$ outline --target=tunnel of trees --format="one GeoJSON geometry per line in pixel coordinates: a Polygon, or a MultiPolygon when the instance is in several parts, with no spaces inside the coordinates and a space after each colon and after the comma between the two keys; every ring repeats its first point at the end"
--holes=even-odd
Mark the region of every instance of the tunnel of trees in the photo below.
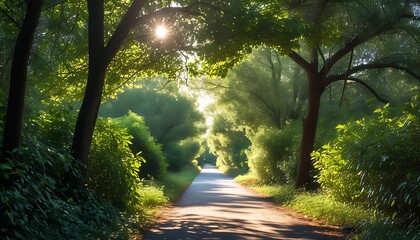
{"type": "Polygon", "coordinates": [[[129,223],[140,223],[146,194],[142,191],[168,174],[210,163],[227,172],[235,171],[253,175],[261,184],[281,184],[292,186],[298,191],[320,191],[337,200],[361,205],[390,217],[393,226],[411,236],[418,237],[420,221],[420,152],[418,148],[420,140],[420,4],[413,0],[394,0],[346,1],[342,0],[232,1],[157,1],[135,0],[113,1],[0,0],[0,120],[2,133],[0,163],[0,232],[7,239],[35,237],[45,239],[64,238],[73,239],[127,237],[129,223]]]}

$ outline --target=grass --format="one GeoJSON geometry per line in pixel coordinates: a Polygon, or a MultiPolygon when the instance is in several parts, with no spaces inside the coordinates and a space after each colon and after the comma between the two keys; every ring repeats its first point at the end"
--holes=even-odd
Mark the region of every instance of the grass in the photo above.
{"type": "Polygon", "coordinates": [[[241,175],[235,178],[237,182],[252,189],[265,197],[272,198],[275,203],[282,205],[305,215],[310,219],[315,220],[321,220],[329,224],[336,225],[347,224],[356,225],[361,222],[372,221],[377,218],[373,211],[370,211],[361,207],[356,206],[338,201],[321,192],[315,192],[311,193],[305,192],[296,192],[292,185],[268,185],[260,184],[256,176],[251,173],[245,175],[241,175]]]}
{"type": "Polygon", "coordinates": [[[420,240],[420,226],[411,226],[407,228],[398,227],[395,223],[385,216],[373,210],[358,205],[342,202],[334,199],[321,191],[315,192],[297,192],[292,185],[266,185],[261,183],[256,176],[251,173],[246,173],[248,174],[236,176],[235,181],[257,192],[264,197],[272,198],[274,202],[288,208],[300,213],[312,220],[318,220],[331,225],[343,225],[354,226],[355,230],[349,238],[356,240],[385,240],[392,239],[403,240],[407,239],[414,240],[420,240]]]}
{"type": "Polygon", "coordinates": [[[347,224],[356,225],[366,221],[372,221],[380,217],[372,211],[361,207],[346,203],[335,200],[320,192],[314,193],[309,193],[303,192],[295,195],[294,199],[287,204],[287,206],[296,211],[302,213],[306,215],[311,219],[318,220],[325,220],[328,224],[339,225],[347,224]]]}
{"type": "Polygon", "coordinates": [[[168,172],[158,181],[145,181],[142,186],[140,192],[141,213],[132,216],[131,222],[135,223],[137,229],[141,229],[147,226],[154,224],[156,214],[170,202],[175,202],[190,184],[199,172],[198,167],[188,167],[179,172],[168,172]]]}
{"type": "Polygon", "coordinates": [[[169,198],[169,201],[173,202],[179,199],[182,194],[191,183],[200,171],[198,167],[188,167],[179,172],[167,172],[158,182],[159,185],[163,187],[164,194],[169,198]]]}

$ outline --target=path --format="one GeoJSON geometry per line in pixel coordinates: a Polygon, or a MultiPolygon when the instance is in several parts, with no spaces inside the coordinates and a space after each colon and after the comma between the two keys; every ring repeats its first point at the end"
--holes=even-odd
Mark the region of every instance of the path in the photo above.
{"type": "Polygon", "coordinates": [[[179,202],[166,214],[168,218],[163,220],[151,229],[145,236],[146,240],[160,239],[177,240],[202,239],[213,240],[256,239],[317,239],[322,240],[337,239],[339,238],[324,234],[327,229],[293,217],[281,211],[277,206],[258,196],[236,183],[229,177],[222,173],[214,167],[207,165],[204,168],[184,194],[179,202]]]}

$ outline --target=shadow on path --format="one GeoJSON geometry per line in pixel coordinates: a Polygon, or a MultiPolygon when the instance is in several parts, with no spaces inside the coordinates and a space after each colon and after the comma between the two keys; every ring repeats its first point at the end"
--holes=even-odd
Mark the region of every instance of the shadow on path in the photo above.
{"type": "Polygon", "coordinates": [[[145,235],[145,239],[151,240],[156,239],[212,239],[219,240],[224,239],[228,240],[239,239],[324,239],[340,239],[340,238],[325,234],[333,230],[326,227],[312,225],[305,221],[294,218],[280,211],[276,206],[265,199],[257,196],[234,182],[231,178],[225,175],[215,168],[210,166],[206,166],[183,195],[181,199],[169,213],[167,213],[167,218],[155,226],[145,235]]]}

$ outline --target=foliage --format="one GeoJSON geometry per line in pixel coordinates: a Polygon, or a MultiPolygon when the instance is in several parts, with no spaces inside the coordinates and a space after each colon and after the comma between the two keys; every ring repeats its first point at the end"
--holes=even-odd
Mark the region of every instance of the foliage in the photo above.
{"type": "Polygon", "coordinates": [[[172,171],[179,171],[188,166],[193,166],[193,162],[198,156],[200,152],[200,145],[197,140],[190,139],[189,139],[175,143],[167,144],[165,150],[169,164],[168,168],[172,171]]]}
{"type": "Polygon", "coordinates": [[[226,173],[231,168],[239,168],[247,169],[246,157],[245,152],[248,147],[250,143],[243,129],[237,129],[233,122],[227,119],[225,115],[219,114],[215,116],[211,130],[207,140],[208,145],[210,152],[217,157],[216,162],[216,166],[223,169],[226,173]]]}
{"type": "Polygon", "coordinates": [[[266,183],[289,183],[294,181],[296,170],[296,160],[299,147],[299,126],[295,123],[289,123],[284,129],[280,130],[276,128],[259,129],[256,133],[250,136],[251,144],[250,148],[246,153],[248,158],[248,162],[251,172],[255,172],[261,182],[266,183]]]}
{"type": "Polygon", "coordinates": [[[104,238],[108,239],[128,237],[126,224],[118,210],[95,194],[87,190],[69,190],[68,186],[63,180],[63,172],[71,172],[79,176],[79,170],[75,169],[71,163],[71,156],[67,153],[57,149],[50,145],[40,142],[36,139],[28,137],[24,143],[24,147],[16,153],[20,156],[19,160],[0,166],[4,176],[13,181],[9,187],[0,189],[1,194],[1,205],[0,218],[2,223],[0,228],[2,239],[49,239],[75,239],[104,238]],[[66,192],[73,196],[69,198],[66,192]]]}
{"type": "Polygon", "coordinates": [[[189,66],[193,73],[203,73],[225,77],[228,70],[243,59],[252,51],[253,47],[260,46],[264,44],[277,48],[282,52],[288,52],[292,49],[298,46],[299,39],[306,31],[306,24],[303,24],[300,18],[287,18],[288,14],[282,6],[278,5],[270,9],[268,2],[249,2],[240,0],[228,2],[215,1],[216,6],[224,11],[219,12],[215,11],[208,11],[200,23],[197,35],[197,44],[199,48],[199,56],[206,61],[189,66]],[[269,12],[274,9],[275,13],[269,12]]]}
{"type": "MultiPolygon", "coordinates": [[[[143,116],[145,123],[150,131],[150,133],[162,147],[167,159],[171,170],[179,170],[188,165],[196,158],[201,149],[199,144],[195,138],[200,134],[202,129],[199,126],[203,118],[201,114],[197,109],[192,99],[183,94],[178,91],[178,86],[166,79],[153,78],[143,80],[136,85],[137,87],[142,86],[142,88],[127,89],[124,93],[118,94],[117,99],[106,102],[101,109],[101,114],[104,116],[117,117],[122,116],[130,112],[143,116]]],[[[148,174],[156,178],[159,174],[158,172],[148,173],[154,171],[161,171],[162,165],[155,165],[148,167],[146,162],[145,168],[149,169],[141,176],[144,177],[148,174]]],[[[130,130],[129,124],[125,125],[134,137],[134,142],[133,146],[142,146],[147,139],[141,140],[134,129],[130,130]],[[136,139],[139,139],[139,143],[136,139]]],[[[132,150],[144,152],[148,151],[144,148],[136,148],[132,150]]],[[[146,160],[152,161],[145,156],[146,160]]]]}
{"type": "Polygon", "coordinates": [[[164,204],[168,203],[168,199],[164,194],[164,192],[163,187],[160,187],[155,184],[143,184],[140,190],[141,202],[144,209],[152,209],[156,207],[166,205],[164,204]]]}
{"type": "Polygon", "coordinates": [[[284,57],[281,57],[278,51],[268,47],[261,47],[254,50],[251,55],[230,70],[225,79],[215,78],[217,79],[205,78],[205,83],[211,86],[216,86],[209,89],[216,97],[216,105],[226,110],[237,125],[248,126],[255,129],[262,126],[269,127],[275,127],[279,129],[285,126],[288,119],[298,119],[302,114],[304,102],[306,99],[306,91],[304,83],[305,78],[301,69],[293,65],[292,61],[284,57]]]}
{"type": "Polygon", "coordinates": [[[193,100],[180,92],[176,83],[170,82],[166,79],[153,78],[151,79],[143,79],[134,86],[137,88],[127,89],[122,93],[118,94],[116,99],[108,101],[101,106],[100,115],[110,117],[120,117],[126,115],[130,111],[135,113],[144,117],[144,121],[149,128],[152,136],[160,143],[164,145],[168,143],[180,141],[188,138],[196,136],[201,132],[197,125],[204,118],[197,110],[193,100]]]}
{"type": "Polygon", "coordinates": [[[130,148],[132,136],[124,129],[120,128],[109,120],[99,119],[95,128],[94,139],[92,142],[92,149],[89,156],[90,163],[87,169],[87,177],[86,181],[87,187],[93,190],[105,199],[109,201],[122,210],[135,210],[139,208],[140,198],[138,190],[140,186],[140,180],[138,172],[142,162],[144,161],[142,157],[137,154],[133,154],[130,148]]]}
{"type": "MultiPolygon", "coordinates": [[[[119,128],[116,124],[99,117],[94,135],[90,157],[91,161],[86,170],[87,175],[86,182],[88,188],[94,191],[99,195],[112,203],[121,210],[134,210],[139,202],[139,197],[137,191],[139,186],[140,180],[138,176],[138,170],[143,160],[140,156],[133,154],[130,148],[132,136],[128,134],[126,130],[119,128]]],[[[38,141],[44,142],[62,151],[68,151],[72,138],[72,133],[76,119],[76,113],[69,107],[62,106],[60,107],[50,107],[43,111],[40,111],[38,115],[30,118],[29,122],[25,128],[25,133],[32,137],[38,141]]]]}
{"type": "Polygon", "coordinates": [[[76,114],[71,107],[62,105],[60,106],[52,107],[48,107],[44,106],[45,109],[38,112],[32,113],[37,116],[30,116],[28,123],[24,127],[24,133],[30,136],[33,136],[40,139],[42,135],[42,141],[47,143],[59,149],[69,149],[71,144],[74,127],[74,124],[76,120],[76,114]]]}
{"type": "Polygon", "coordinates": [[[156,182],[162,186],[166,197],[168,197],[171,202],[176,201],[187,188],[191,183],[200,171],[198,167],[194,166],[188,166],[180,171],[176,172],[172,172],[168,171],[161,179],[156,182]]]}
{"type": "Polygon", "coordinates": [[[112,119],[112,123],[113,122],[120,127],[127,129],[129,133],[133,136],[132,143],[130,147],[133,153],[133,154],[141,156],[144,161],[141,166],[139,170],[139,177],[149,179],[154,178],[160,178],[162,174],[166,171],[167,165],[167,160],[164,154],[161,149],[161,147],[156,141],[150,134],[149,130],[144,121],[144,118],[140,116],[133,112],[129,112],[128,115],[121,117],[112,119]]]}
{"type": "Polygon", "coordinates": [[[419,186],[420,180],[420,173],[418,169],[420,154],[415,143],[420,142],[420,128],[419,115],[420,111],[419,96],[418,91],[416,96],[406,105],[406,109],[396,117],[392,115],[393,110],[388,105],[375,111],[375,115],[372,117],[337,126],[339,134],[335,140],[312,154],[316,168],[320,171],[317,178],[323,189],[336,198],[346,201],[355,201],[364,202],[369,206],[384,211],[406,225],[419,224],[419,214],[420,190],[419,186]]]}
{"type": "Polygon", "coordinates": [[[216,156],[211,153],[210,152],[207,142],[208,141],[205,141],[201,144],[204,145],[204,150],[197,159],[199,167],[200,166],[204,166],[204,164],[216,165],[216,156]]]}

